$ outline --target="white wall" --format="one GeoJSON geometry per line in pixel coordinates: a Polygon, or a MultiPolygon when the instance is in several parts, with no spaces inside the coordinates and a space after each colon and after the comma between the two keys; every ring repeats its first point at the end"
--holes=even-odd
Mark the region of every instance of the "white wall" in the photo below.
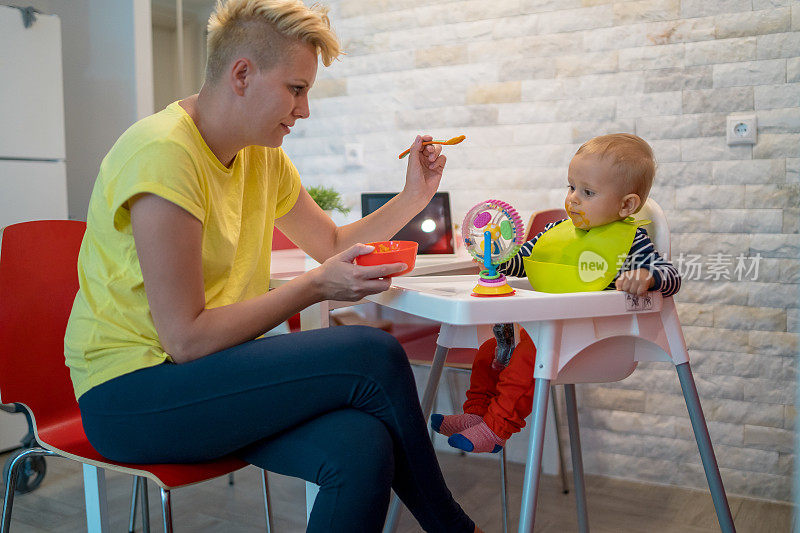
{"type": "Polygon", "coordinates": [[[150,3],[144,0],[126,0],[111,2],[100,0],[72,0],[68,2],[53,0],[31,0],[25,3],[46,13],[59,15],[62,26],[66,147],[69,218],[85,220],[89,199],[101,160],[122,132],[139,118],[152,113],[152,68],[150,48],[150,3]]]}
{"type": "Polygon", "coordinates": [[[205,56],[205,28],[211,3],[209,0],[206,7],[186,2],[183,10],[184,58],[184,88],[180,89],[177,55],[176,15],[174,1],[167,4],[161,2],[153,4],[152,20],[153,36],[153,61],[155,109],[159,110],[176,100],[199,91],[204,78],[205,56]]]}
{"type": "MultiPolygon", "coordinates": [[[[371,0],[333,0],[332,20],[349,54],[320,73],[312,94],[312,119],[299,122],[284,144],[307,184],[329,184],[342,191],[357,215],[361,190],[401,190],[405,164],[396,157],[421,130],[443,139],[466,133],[466,142],[446,149],[448,161],[442,188],[451,192],[456,220],[473,204],[490,196],[508,200],[523,214],[563,204],[566,165],[578,146],[592,136],[615,131],[635,132],[651,142],[660,165],[652,195],[665,209],[673,230],[672,257],[699,255],[706,268],[717,259],[762,257],[758,279],[715,278],[687,279],[677,299],[697,382],[726,486],[731,493],[788,501],[794,464],[795,399],[798,343],[798,220],[800,193],[800,3],[796,0],[469,0],[378,2],[371,0]],[[755,146],[727,146],[725,138],[725,116],[740,112],[757,114],[760,136],[755,146]],[[364,145],[365,167],[347,167],[344,156],[345,142],[364,145]]],[[[608,386],[578,386],[586,469],[591,473],[705,488],[706,484],[674,369],[664,364],[643,364],[630,379],[608,386]]]]}

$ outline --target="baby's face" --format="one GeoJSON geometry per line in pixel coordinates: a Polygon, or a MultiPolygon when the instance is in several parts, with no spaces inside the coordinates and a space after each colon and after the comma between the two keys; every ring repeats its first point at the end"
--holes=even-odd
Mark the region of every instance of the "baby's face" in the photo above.
{"type": "Polygon", "coordinates": [[[576,228],[588,229],[621,220],[627,215],[622,212],[623,204],[623,199],[629,192],[621,189],[622,183],[614,171],[612,162],[610,158],[603,158],[590,154],[579,154],[574,157],[569,165],[568,178],[568,190],[565,202],[565,209],[576,228]]]}

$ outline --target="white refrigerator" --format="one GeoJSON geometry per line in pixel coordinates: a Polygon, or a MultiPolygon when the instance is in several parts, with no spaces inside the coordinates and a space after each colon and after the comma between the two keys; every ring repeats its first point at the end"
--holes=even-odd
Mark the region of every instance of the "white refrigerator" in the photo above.
{"type": "MultiPolygon", "coordinates": [[[[15,223],[38,219],[67,219],[67,212],[62,69],[60,20],[57,16],[38,14],[30,27],[25,27],[20,9],[0,5],[0,228],[15,223]]],[[[0,451],[18,447],[28,429],[24,414],[10,414],[0,411],[0,451]]]]}
{"type": "Polygon", "coordinates": [[[21,10],[6,6],[0,6],[0,227],[19,222],[38,219],[67,219],[67,211],[63,94],[60,20],[57,16],[37,14],[30,27],[25,27],[21,10]]]}

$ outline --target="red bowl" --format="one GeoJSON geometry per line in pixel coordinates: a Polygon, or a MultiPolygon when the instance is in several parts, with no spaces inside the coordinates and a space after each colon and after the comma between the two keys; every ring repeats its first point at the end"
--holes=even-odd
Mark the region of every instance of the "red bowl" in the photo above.
{"type": "Polygon", "coordinates": [[[405,274],[413,270],[418,248],[418,243],[413,241],[379,241],[366,244],[376,247],[374,251],[368,254],[357,256],[355,260],[357,265],[366,266],[373,266],[385,264],[400,263],[404,263],[409,266],[403,271],[385,276],[392,277],[405,274]]]}

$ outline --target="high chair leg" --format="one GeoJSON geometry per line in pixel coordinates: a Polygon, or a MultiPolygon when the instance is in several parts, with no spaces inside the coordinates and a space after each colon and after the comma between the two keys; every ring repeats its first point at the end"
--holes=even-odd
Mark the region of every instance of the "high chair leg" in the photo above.
{"type": "Polygon", "coordinates": [[[559,409],[560,409],[556,392],[556,386],[551,386],[551,396],[552,406],[555,424],[554,429],[556,437],[558,451],[560,474],[562,486],[562,490],[564,494],[569,493],[569,486],[563,449],[561,434],[559,430],[559,409]]]}
{"type": "Polygon", "coordinates": [[[508,500],[507,496],[508,492],[507,464],[506,459],[506,450],[504,446],[499,453],[500,457],[501,488],[502,521],[502,533],[508,533],[508,500]]]}
{"type": "MultiPolygon", "coordinates": [[[[429,423],[428,428],[429,436],[432,443],[435,445],[435,441],[436,433],[433,429],[429,423]]],[[[430,412],[438,411],[437,404],[438,406],[438,394],[434,396],[432,407],[432,411],[430,412]]]]}
{"type": "Polygon", "coordinates": [[[575,388],[575,384],[565,384],[564,386],[570,441],[571,453],[573,468],[573,476],[575,492],[578,524],[580,533],[588,533],[589,529],[584,474],[581,445],[580,440],[575,388]]]}
{"type": "Polygon", "coordinates": [[[458,393],[457,373],[455,368],[445,369],[445,377],[448,383],[448,391],[453,413],[459,412],[459,406],[461,403],[460,399],[461,397],[458,393]]]}
{"type": "MultiPolygon", "coordinates": [[[[451,405],[453,409],[453,413],[458,413],[462,395],[458,394],[458,380],[457,382],[458,371],[468,373],[468,371],[461,369],[450,368],[445,370],[445,374],[448,384],[448,389],[450,397],[451,405]]],[[[466,456],[466,451],[458,449],[459,456],[466,456]]]]}
{"type": "Polygon", "coordinates": [[[531,425],[529,450],[525,472],[519,528],[519,533],[533,533],[542,459],[544,439],[544,432],[547,414],[550,384],[550,379],[536,378],[534,389],[533,416],[531,425]]]}
{"type": "Polygon", "coordinates": [[[713,449],[705,419],[689,363],[676,364],[676,368],[699,450],[715,508],[722,533],[735,533],[735,528],[718,466],[713,449]]]}
{"type": "MultiPolygon", "coordinates": [[[[434,399],[436,395],[444,364],[449,348],[437,345],[421,403],[424,419],[427,423],[431,414],[434,399]]],[[[393,494],[386,521],[382,531],[385,533],[392,533],[396,530],[399,520],[401,510],[400,505],[400,501],[396,494],[393,494]]]]}

